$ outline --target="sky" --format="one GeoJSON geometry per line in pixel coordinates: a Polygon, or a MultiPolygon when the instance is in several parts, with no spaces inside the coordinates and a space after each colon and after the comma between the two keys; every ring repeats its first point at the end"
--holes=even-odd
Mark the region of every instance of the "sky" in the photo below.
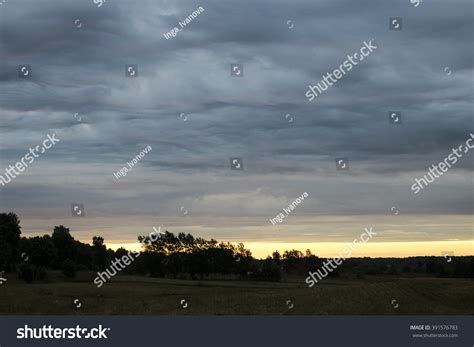
{"type": "Polygon", "coordinates": [[[41,155],[10,183],[0,187],[0,211],[19,214],[23,236],[50,234],[55,225],[67,225],[76,239],[89,242],[95,234],[103,236],[110,247],[137,247],[135,239],[161,225],[166,230],[249,245],[255,256],[265,256],[275,249],[309,248],[319,255],[330,256],[372,226],[378,235],[354,256],[440,255],[442,251],[473,255],[473,152],[466,153],[450,170],[416,195],[409,189],[416,179],[426,174],[429,167],[443,160],[473,133],[473,2],[423,1],[417,8],[409,1],[238,1],[205,1],[41,0],[4,1],[0,6],[0,175],[53,132],[61,141],[41,155]],[[305,97],[306,90],[365,44],[370,41],[378,48],[312,102],[305,97]],[[308,195],[280,224],[269,221],[304,193],[308,195]],[[174,37],[163,36],[201,6],[203,10],[174,37]],[[152,147],[123,178],[114,175],[148,146],[152,147]],[[402,17],[402,30],[389,30],[390,17],[402,17]],[[390,124],[388,111],[401,111],[402,124],[390,124]],[[19,65],[31,65],[31,78],[19,78],[19,65]],[[231,63],[243,65],[243,77],[231,77],[231,63]],[[138,77],[126,77],[126,64],[138,65],[138,77]],[[348,158],[349,170],[336,170],[336,158],[348,158]],[[230,158],[242,158],[243,170],[231,170],[230,158]],[[83,217],[72,215],[71,204],[83,204],[83,217]]]}

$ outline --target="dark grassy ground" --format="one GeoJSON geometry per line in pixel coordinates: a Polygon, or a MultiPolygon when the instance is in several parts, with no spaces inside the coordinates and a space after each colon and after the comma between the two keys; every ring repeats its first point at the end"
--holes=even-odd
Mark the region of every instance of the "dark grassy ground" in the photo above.
{"type": "Polygon", "coordinates": [[[474,313],[474,281],[466,279],[412,278],[370,278],[359,280],[326,279],[312,288],[308,288],[300,278],[298,281],[277,283],[226,281],[198,281],[172,280],[130,276],[118,276],[99,289],[91,282],[96,274],[80,273],[76,279],[68,281],[55,273],[49,273],[49,282],[43,283],[26,284],[10,275],[7,282],[0,286],[0,314],[79,314],[140,314],[179,315],[183,314],[202,315],[281,315],[285,314],[320,315],[422,315],[462,315],[474,313]],[[76,298],[81,301],[81,308],[76,308],[73,302],[76,298]],[[181,300],[186,300],[188,305],[185,309],[180,305],[181,300]]]}

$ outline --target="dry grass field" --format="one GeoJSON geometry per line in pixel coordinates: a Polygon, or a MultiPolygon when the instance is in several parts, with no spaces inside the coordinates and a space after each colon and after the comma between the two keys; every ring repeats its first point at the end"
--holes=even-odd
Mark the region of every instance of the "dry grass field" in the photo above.
{"type": "Polygon", "coordinates": [[[382,277],[357,280],[327,279],[312,288],[306,287],[302,280],[278,283],[231,281],[194,281],[161,279],[133,276],[118,276],[98,289],[92,282],[94,273],[79,273],[75,280],[66,280],[56,273],[49,273],[47,282],[27,284],[11,276],[0,288],[0,314],[71,315],[102,315],[185,315],[286,315],[290,314],[305,315],[463,315],[474,313],[474,281],[467,279],[415,278],[400,278],[382,277]],[[80,301],[80,308],[75,307],[74,300],[80,301]]]}

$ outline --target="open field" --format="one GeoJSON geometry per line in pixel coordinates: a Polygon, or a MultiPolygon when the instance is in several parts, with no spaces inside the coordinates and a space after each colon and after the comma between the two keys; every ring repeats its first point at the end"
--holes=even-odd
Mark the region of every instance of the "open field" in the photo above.
{"type": "Polygon", "coordinates": [[[327,279],[313,288],[306,287],[302,281],[277,283],[228,281],[194,281],[161,279],[133,276],[118,276],[98,289],[92,282],[94,273],[80,273],[76,279],[68,281],[53,273],[49,274],[50,282],[27,284],[10,275],[6,283],[0,286],[0,314],[44,314],[48,315],[61,314],[107,314],[116,315],[120,314],[177,315],[187,314],[196,315],[279,315],[287,314],[314,315],[402,315],[406,314],[451,315],[474,314],[474,281],[467,279],[413,278],[399,278],[383,277],[358,280],[327,279]],[[73,303],[75,299],[79,299],[82,307],[76,308],[73,303]],[[180,305],[181,300],[186,300],[188,305],[185,309],[180,305]]]}

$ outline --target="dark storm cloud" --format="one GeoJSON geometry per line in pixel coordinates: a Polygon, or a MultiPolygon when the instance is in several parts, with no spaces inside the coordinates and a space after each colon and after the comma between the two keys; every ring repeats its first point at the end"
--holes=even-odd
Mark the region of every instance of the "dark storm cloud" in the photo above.
{"type": "Polygon", "coordinates": [[[47,133],[56,132],[62,141],[6,188],[2,188],[2,207],[32,213],[45,198],[51,210],[44,215],[57,215],[73,200],[85,201],[102,213],[126,213],[132,210],[153,213],[157,210],[174,213],[184,201],[193,204],[195,213],[212,213],[211,200],[221,216],[248,213],[254,215],[274,214],[281,202],[311,190],[318,193],[318,204],[307,203],[301,213],[382,213],[396,201],[412,213],[469,213],[472,209],[471,181],[472,158],[469,154],[428,190],[450,198],[415,200],[409,188],[413,180],[467,139],[472,128],[472,6],[469,1],[456,2],[430,1],[415,9],[408,1],[392,2],[368,1],[241,1],[237,3],[214,1],[129,1],[109,0],[99,8],[91,1],[23,1],[9,2],[1,8],[1,85],[0,162],[3,168],[19,160],[30,147],[41,142],[47,133]],[[304,96],[309,84],[315,84],[371,39],[378,49],[311,103],[304,96]],[[231,202],[234,193],[249,194],[261,188],[263,202],[252,210],[238,209],[231,202]],[[125,178],[115,182],[112,175],[148,145],[154,147],[125,178]],[[205,10],[169,41],[162,36],[200,6],[205,10]],[[346,175],[335,171],[335,157],[349,157],[351,170],[346,175]],[[230,172],[229,157],[244,157],[244,173],[230,172]],[[388,17],[403,17],[403,31],[388,31],[388,17]],[[32,79],[18,79],[18,64],[32,64],[32,79]],[[230,63],[244,64],[244,78],[230,78],[230,63]],[[388,124],[388,111],[402,111],[402,125],[388,124]],[[138,78],[125,78],[125,64],[138,64],[138,78]],[[78,123],[75,112],[83,118],[78,123]]]}

